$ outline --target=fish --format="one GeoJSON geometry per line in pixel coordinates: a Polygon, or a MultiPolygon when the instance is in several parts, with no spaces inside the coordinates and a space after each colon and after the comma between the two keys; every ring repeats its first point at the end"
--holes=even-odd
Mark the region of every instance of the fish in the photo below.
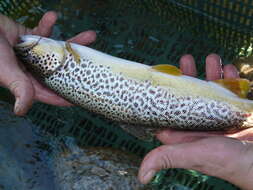
{"type": "Polygon", "coordinates": [[[112,56],[91,48],[73,43],[51,39],[33,35],[25,35],[20,37],[20,41],[15,47],[15,51],[17,55],[28,69],[43,83],[58,94],[74,104],[120,124],[123,129],[137,137],[145,139],[146,135],[154,134],[157,130],[170,129],[200,131],[222,131],[237,130],[252,127],[253,123],[252,111],[253,109],[253,101],[247,99],[247,94],[250,88],[250,84],[248,80],[244,79],[221,79],[213,81],[207,81],[188,76],[182,74],[181,70],[174,66],[166,64],[151,66],[135,62],[112,56]]]}

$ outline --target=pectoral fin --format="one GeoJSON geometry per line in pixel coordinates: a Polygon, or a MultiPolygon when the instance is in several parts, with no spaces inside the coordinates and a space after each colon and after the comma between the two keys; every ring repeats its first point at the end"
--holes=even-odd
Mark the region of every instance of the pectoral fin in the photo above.
{"type": "Polygon", "coordinates": [[[65,43],[66,49],[69,53],[73,55],[74,59],[77,64],[80,64],[81,60],[80,61],[80,57],[76,51],[72,49],[71,44],[68,42],[65,43]]]}
{"type": "Polygon", "coordinates": [[[182,71],[175,66],[171,65],[164,64],[162,65],[156,65],[151,68],[155,70],[156,70],[156,71],[172,75],[178,76],[182,75],[182,71]]]}
{"type": "Polygon", "coordinates": [[[246,79],[241,79],[237,78],[239,79],[221,79],[213,81],[214,82],[219,84],[229,90],[236,94],[240,97],[243,98],[247,98],[247,96],[250,90],[250,82],[246,79]]]}

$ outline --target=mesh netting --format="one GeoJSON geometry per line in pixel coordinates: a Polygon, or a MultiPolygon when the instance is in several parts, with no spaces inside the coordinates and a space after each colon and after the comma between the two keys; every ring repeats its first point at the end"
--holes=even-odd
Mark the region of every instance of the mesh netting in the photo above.
{"type": "Polygon", "coordinates": [[[249,49],[252,43],[252,24],[253,2],[250,0],[243,1],[237,0],[195,0],[191,1],[179,0],[168,0],[154,1],[146,0],[148,6],[151,11],[153,11],[163,17],[169,19],[174,18],[180,21],[179,27],[187,27],[197,34],[200,33],[204,33],[206,37],[213,40],[221,46],[232,52],[232,55],[236,56],[240,53],[242,56],[250,54],[249,49]]]}
{"type": "MultiPolygon", "coordinates": [[[[221,54],[225,65],[238,56],[247,56],[251,54],[253,1],[249,0],[242,1],[236,0],[147,0],[140,1],[136,0],[90,0],[82,1],[58,0],[45,2],[35,1],[7,1],[0,1],[0,10],[5,14],[9,15],[27,25],[32,26],[45,11],[53,9],[59,11],[59,20],[52,35],[59,39],[66,39],[84,30],[92,29],[97,31],[98,39],[91,47],[116,56],[150,65],[165,63],[177,65],[180,57],[186,53],[192,54],[196,60],[199,77],[205,78],[204,67],[205,57],[211,52],[221,54]],[[21,2],[23,9],[14,7],[20,7],[21,2]]],[[[109,146],[119,148],[143,156],[151,149],[158,145],[158,142],[150,143],[143,142],[127,134],[115,124],[79,108],[62,108],[36,103],[29,113],[28,118],[45,132],[55,136],[62,135],[74,136],[81,145],[100,146],[109,146]]],[[[171,169],[160,173],[153,181],[162,189],[174,189],[233,190],[237,188],[228,183],[213,177],[202,175],[197,172],[178,169],[171,169]]]]}
{"type": "Polygon", "coordinates": [[[40,8],[41,4],[40,0],[31,0],[33,1],[27,0],[1,0],[0,3],[0,13],[2,13],[9,16],[18,22],[26,25],[27,26],[33,26],[36,24],[40,17],[42,13],[42,11],[40,8]]]}

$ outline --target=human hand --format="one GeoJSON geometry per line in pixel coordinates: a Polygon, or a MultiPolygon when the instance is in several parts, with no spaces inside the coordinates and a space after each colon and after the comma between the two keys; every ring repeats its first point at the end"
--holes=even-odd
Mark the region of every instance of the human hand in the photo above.
{"type": "MultiPolygon", "coordinates": [[[[237,131],[221,132],[223,131],[217,132],[194,132],[186,131],[168,130],[164,130],[157,133],[156,136],[159,140],[165,144],[175,144],[185,142],[190,142],[194,140],[202,139],[203,137],[216,136],[224,136],[234,138],[236,138],[240,140],[244,140],[253,141],[253,128],[250,128],[237,131]]],[[[222,75],[226,78],[240,78],[237,69],[231,64],[226,65],[222,68],[221,58],[215,54],[210,54],[206,59],[206,80],[214,80],[221,79],[222,75]]],[[[184,74],[189,76],[196,77],[197,73],[194,58],[190,55],[184,55],[180,60],[180,68],[184,74]]]]}
{"type": "MultiPolygon", "coordinates": [[[[30,34],[43,36],[46,37],[50,36],[52,28],[55,23],[57,19],[57,14],[51,11],[44,14],[37,27],[33,29],[26,28],[7,17],[0,14],[0,77],[0,81],[1,85],[7,88],[14,94],[16,101],[15,100],[14,110],[15,114],[20,115],[24,115],[28,110],[31,106],[34,100],[40,101],[49,104],[61,106],[67,106],[72,105],[49,89],[45,87],[34,78],[31,74],[26,71],[24,67],[17,59],[13,50],[13,47],[17,42],[20,35],[30,34]]],[[[74,37],[68,40],[68,41],[85,45],[92,43],[96,38],[95,32],[91,31],[87,31],[81,33],[74,37]]]]}
{"type": "MultiPolygon", "coordinates": [[[[178,168],[193,169],[209,175],[218,177],[226,180],[246,190],[252,189],[253,185],[252,179],[253,175],[253,129],[246,129],[241,131],[229,134],[227,134],[220,132],[193,132],[170,130],[163,130],[156,135],[159,140],[165,145],[159,147],[151,151],[143,160],[139,173],[139,180],[143,183],[147,183],[151,180],[155,173],[161,169],[172,168],[178,168]]],[[[222,75],[221,58],[213,53],[206,58],[206,74],[207,80],[214,80],[219,79],[222,75]]],[[[180,67],[184,74],[192,76],[196,76],[196,68],[193,57],[189,55],[181,57],[180,63],[180,67]]],[[[226,65],[223,70],[224,78],[234,78],[239,77],[237,71],[233,65],[226,65]]]]}

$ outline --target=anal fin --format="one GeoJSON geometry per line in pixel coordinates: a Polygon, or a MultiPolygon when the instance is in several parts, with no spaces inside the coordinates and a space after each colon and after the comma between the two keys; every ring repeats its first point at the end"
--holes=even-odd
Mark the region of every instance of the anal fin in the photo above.
{"type": "Polygon", "coordinates": [[[154,136],[154,131],[151,131],[153,130],[146,127],[147,126],[136,125],[124,124],[120,124],[119,126],[128,133],[132,135],[141,140],[146,141],[152,141],[154,136]]]}

